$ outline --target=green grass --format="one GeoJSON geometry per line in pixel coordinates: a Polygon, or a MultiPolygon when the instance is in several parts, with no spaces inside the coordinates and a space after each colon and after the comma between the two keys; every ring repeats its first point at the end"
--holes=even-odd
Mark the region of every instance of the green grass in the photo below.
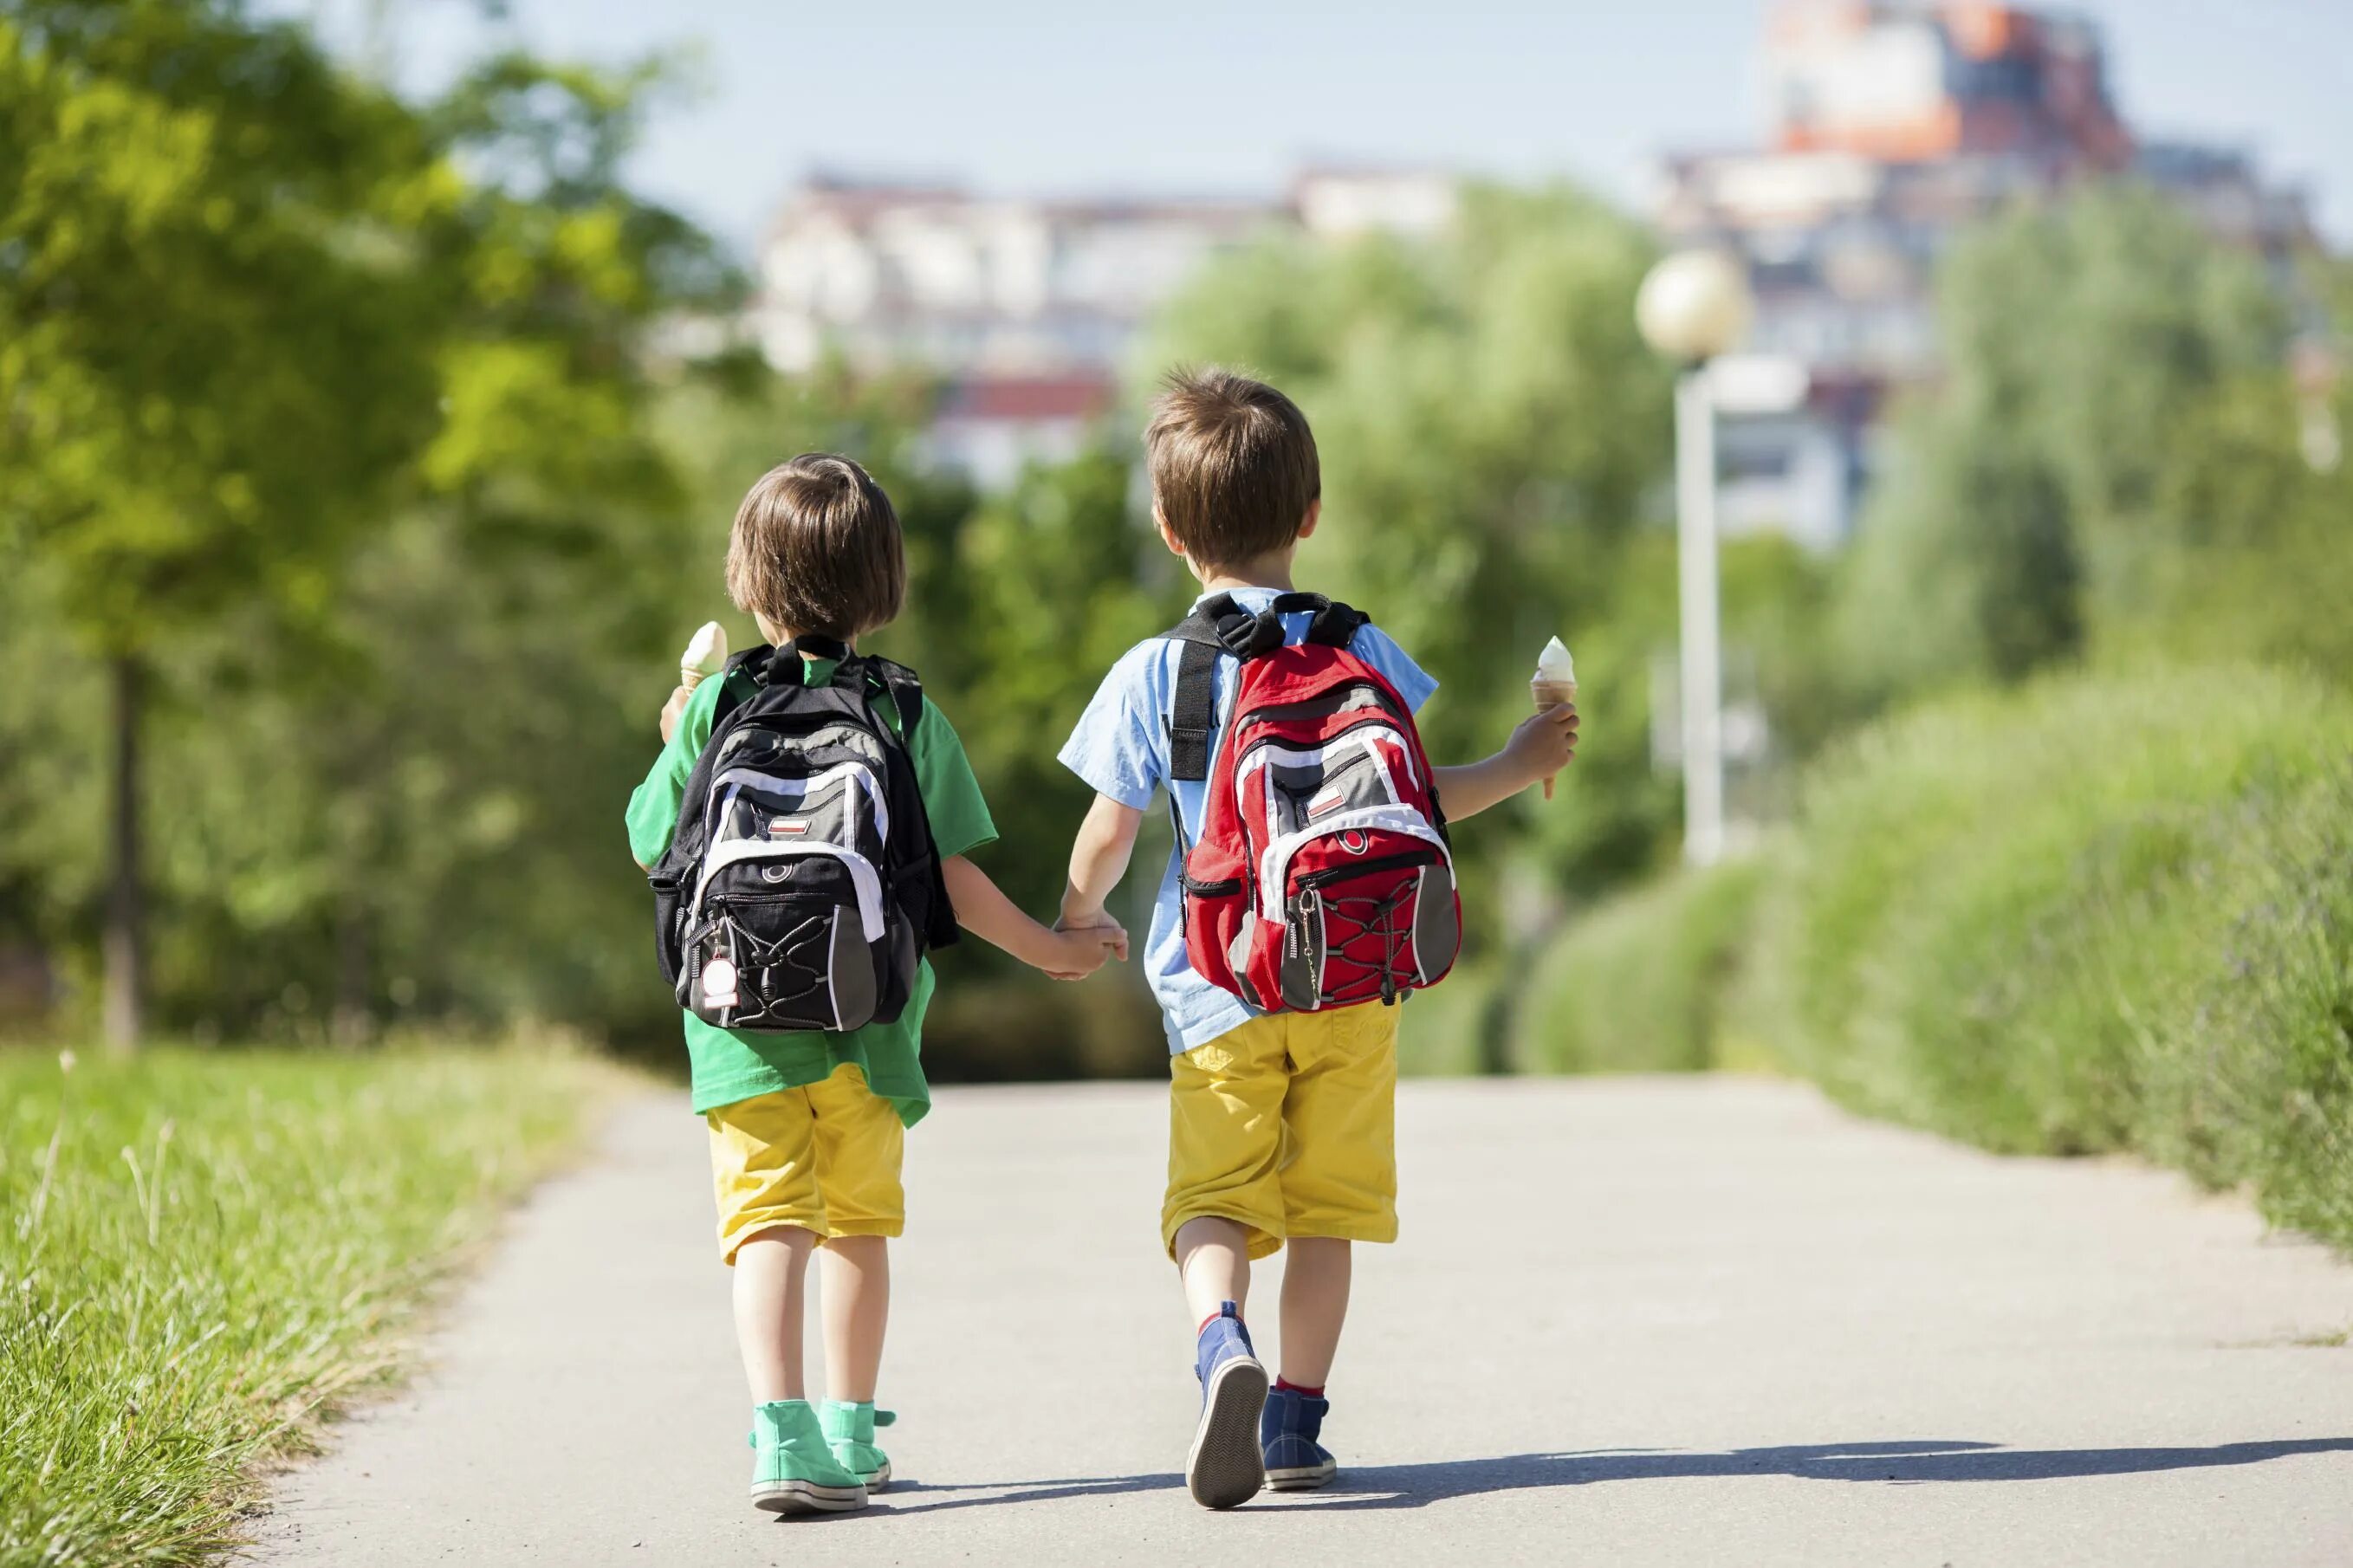
{"type": "Polygon", "coordinates": [[[566,1150],[612,1069],[550,1054],[406,1049],[360,1056],[162,1049],[126,1064],[79,1057],[69,1072],[48,1052],[0,1051],[0,1191],[8,1222],[0,1234],[0,1566],[197,1563],[234,1543],[262,1460],[304,1448],[321,1410],[396,1363],[397,1328],[457,1248],[482,1235],[500,1205],[566,1150]]]}
{"type": "Polygon", "coordinates": [[[1719,1016],[1727,984],[1736,968],[1758,882],[1758,867],[1750,861],[1674,874],[1611,899],[1570,922],[1537,956],[1511,1029],[1511,1060],[1521,1070],[1545,1072],[1696,1070],[1718,1065],[1719,1016]]]}
{"type": "Polygon", "coordinates": [[[2003,1150],[2074,1152],[2132,1148],[2217,1186],[2247,1184],[2273,1220],[2353,1245],[2353,706],[2321,686],[2274,671],[2232,669],[2156,673],[2131,679],[2073,677],[1940,706],[1878,729],[1817,771],[1760,913],[1741,1010],[1783,1059],[1852,1105],[2003,1150]]]}

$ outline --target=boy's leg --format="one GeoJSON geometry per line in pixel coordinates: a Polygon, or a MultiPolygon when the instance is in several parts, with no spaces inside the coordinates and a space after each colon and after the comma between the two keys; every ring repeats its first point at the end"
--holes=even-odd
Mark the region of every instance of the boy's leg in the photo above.
{"type": "Polygon", "coordinates": [[[891,1479],[890,1458],[875,1442],[875,1426],[892,1418],[873,1409],[886,1334],[890,1297],[889,1239],[903,1230],[904,1203],[901,1178],[904,1128],[893,1105],[872,1093],[858,1066],[844,1063],[825,1083],[812,1087],[819,1173],[828,1218],[823,1270],[823,1309],[828,1398],[822,1410],[823,1425],[836,1459],[874,1489],[891,1479]]]}
{"type": "Polygon", "coordinates": [[[1290,1250],[1282,1288],[1282,1375],[1266,1407],[1261,1428],[1269,1482],[1279,1490],[1322,1486],[1336,1472],[1336,1463],[1320,1443],[1321,1423],[1329,1407],[1324,1394],[1346,1314],[1356,1241],[1388,1242],[1396,1236],[1394,1122],[1397,1007],[1365,1005],[1302,1017],[1292,1033],[1293,1071],[1284,1107],[1289,1159],[1281,1174],[1290,1250]]]}
{"type": "Polygon", "coordinates": [[[1347,1238],[1299,1236],[1289,1240],[1282,1288],[1280,1373],[1282,1382],[1297,1388],[1320,1390],[1327,1381],[1345,1317],[1352,1278],[1352,1244],[1347,1238]]]}
{"type": "Polygon", "coordinates": [[[1265,1481],[1257,1430],[1269,1381],[1240,1314],[1248,1289],[1250,1260],[1281,1247],[1281,1190],[1277,1176],[1283,1156],[1282,1107],[1286,1071],[1285,1019],[1278,1016],[1254,1020],[1172,1060],[1170,1179],[1163,1214],[1163,1232],[1196,1321],[1196,1370],[1202,1394],[1201,1411],[1186,1469],[1188,1490],[1204,1506],[1225,1509],[1250,1500],[1265,1481]]]}
{"type": "Polygon", "coordinates": [[[828,1393],[831,1399],[854,1404],[871,1403],[875,1396],[887,1326],[890,1289],[888,1240],[881,1236],[849,1236],[827,1240],[823,1277],[823,1307],[828,1393]]]}
{"type": "Polygon", "coordinates": [[[811,1231],[794,1225],[767,1228],[744,1239],[735,1251],[733,1288],[733,1313],[740,1353],[754,1403],[806,1399],[804,1358],[805,1283],[808,1261],[818,1237],[811,1231]]]}
{"type": "Polygon", "coordinates": [[[1189,1317],[1196,1329],[1219,1312],[1222,1304],[1229,1301],[1246,1308],[1250,1276],[1250,1230],[1230,1218],[1206,1215],[1187,1221],[1178,1227],[1171,1244],[1189,1317]]]}
{"type": "Polygon", "coordinates": [[[754,1452],[750,1496],[756,1508],[776,1512],[841,1511],[865,1507],[868,1493],[858,1477],[835,1461],[815,1408],[807,1402],[803,1362],[804,1299],[807,1263],[828,1222],[817,1178],[815,1113],[806,1090],[789,1089],[736,1102],[708,1112],[721,1244],[725,1259],[733,1269],[733,1296],[738,1342],[754,1399],[751,1442],[754,1452]]]}

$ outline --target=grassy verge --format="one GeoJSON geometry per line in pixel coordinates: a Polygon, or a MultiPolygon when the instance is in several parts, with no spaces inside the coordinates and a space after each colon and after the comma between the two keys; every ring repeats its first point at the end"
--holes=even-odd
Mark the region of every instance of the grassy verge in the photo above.
{"type": "Polygon", "coordinates": [[[611,1073],[591,1062],[541,1054],[404,1050],[358,1057],[173,1049],[123,1063],[0,1052],[0,1566],[196,1563],[233,1543],[259,1461],[302,1447],[321,1407],[391,1364],[394,1330],[456,1247],[482,1234],[500,1204],[563,1153],[611,1073]]]}

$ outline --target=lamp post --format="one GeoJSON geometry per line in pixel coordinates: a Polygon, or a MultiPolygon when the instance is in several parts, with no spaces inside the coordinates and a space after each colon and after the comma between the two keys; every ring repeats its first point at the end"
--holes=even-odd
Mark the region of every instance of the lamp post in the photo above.
{"type": "Polygon", "coordinates": [[[1718,250],[1693,250],[1672,255],[1655,265],[1641,285],[1636,310],[1638,327],[1651,347],[1681,366],[1674,393],[1679,584],[1681,728],[1684,789],[1684,859],[1693,866],[1711,866],[1722,857],[1725,840],[1714,409],[1707,374],[1708,362],[1735,346],[1747,331],[1754,305],[1740,263],[1718,250]]]}

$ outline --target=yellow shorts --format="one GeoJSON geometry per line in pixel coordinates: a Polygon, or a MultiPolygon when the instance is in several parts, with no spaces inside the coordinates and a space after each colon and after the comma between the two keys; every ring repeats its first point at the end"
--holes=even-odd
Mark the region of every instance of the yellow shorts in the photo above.
{"type": "Polygon", "coordinates": [[[1258,1018],[1173,1059],[1169,1179],[1161,1223],[1164,1241],[1173,1254],[1176,1231],[1190,1219],[1218,1215],[1246,1226],[1251,1258],[1274,1253],[1287,1237],[1312,1237],[1388,1243],[1397,1237],[1394,1125],[1398,1007],[1369,1004],[1329,1011],[1274,1014],[1258,1018]]]}
{"type": "Polygon", "coordinates": [[[825,1239],[853,1236],[898,1237],[903,1229],[904,1204],[901,1177],[904,1130],[894,1106],[870,1091],[860,1068],[845,1062],[822,1082],[738,1100],[708,1112],[720,1244],[730,1267],[743,1241],[764,1229],[786,1226],[802,1227],[825,1239]]]}

